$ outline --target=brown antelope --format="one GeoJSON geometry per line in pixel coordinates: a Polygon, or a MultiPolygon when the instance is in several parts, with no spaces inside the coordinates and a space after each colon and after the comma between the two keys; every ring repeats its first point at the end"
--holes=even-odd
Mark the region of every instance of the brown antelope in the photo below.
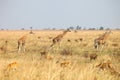
{"type": "Polygon", "coordinates": [[[66,41],[71,42],[71,40],[69,39],[66,41]]]}
{"type": "Polygon", "coordinates": [[[48,52],[44,51],[39,53],[41,53],[41,56],[44,56],[48,54],[46,53],[48,52]]]}
{"type": "Polygon", "coordinates": [[[48,54],[45,56],[45,59],[49,60],[53,60],[53,56],[52,56],[48,54]]]}
{"type": "Polygon", "coordinates": [[[109,60],[106,62],[102,62],[95,67],[98,67],[103,70],[108,69],[106,70],[111,70],[115,69],[111,66],[111,62],[109,60]]]}
{"type": "Polygon", "coordinates": [[[117,71],[113,69],[111,69],[109,70],[112,75],[116,75],[116,76],[120,77],[120,73],[117,71]]]}
{"type": "Polygon", "coordinates": [[[78,39],[75,39],[75,42],[78,42],[78,39]]]}
{"type": "Polygon", "coordinates": [[[62,39],[66,34],[67,32],[71,32],[70,31],[69,29],[66,30],[62,32],[64,33],[60,34],[54,38],[53,38],[52,42],[53,42],[51,46],[49,47],[53,47],[56,43],[58,43],[60,48],[61,44],[60,43],[62,39]]]}
{"type": "Polygon", "coordinates": [[[98,55],[94,53],[92,54],[90,54],[90,61],[97,59],[97,57],[98,55]]]}
{"type": "Polygon", "coordinates": [[[72,64],[71,63],[70,61],[57,61],[56,63],[58,64],[59,63],[61,67],[64,67],[62,68],[67,67],[68,67],[72,64]]]}
{"type": "Polygon", "coordinates": [[[63,61],[65,62],[61,62],[60,65],[62,67],[66,67],[71,64],[70,63],[69,61],[63,61]]]}
{"type": "Polygon", "coordinates": [[[79,38],[79,39],[82,43],[83,39],[83,38],[79,38]]]}
{"type": "Polygon", "coordinates": [[[9,64],[8,64],[6,69],[4,70],[16,70],[17,66],[18,68],[18,63],[17,62],[13,62],[9,64]]]}
{"type": "Polygon", "coordinates": [[[102,51],[103,46],[105,46],[108,38],[109,38],[110,33],[112,32],[110,31],[108,31],[106,32],[101,36],[98,38],[94,40],[94,45],[95,49],[100,49],[100,46],[102,51]]]}

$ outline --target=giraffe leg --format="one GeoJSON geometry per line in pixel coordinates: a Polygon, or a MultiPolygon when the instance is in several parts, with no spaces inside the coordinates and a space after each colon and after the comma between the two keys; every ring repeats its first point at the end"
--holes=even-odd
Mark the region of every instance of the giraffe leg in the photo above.
{"type": "Polygon", "coordinates": [[[106,45],[106,43],[102,43],[104,44],[101,44],[101,52],[103,49],[106,45]]]}
{"type": "Polygon", "coordinates": [[[21,46],[19,44],[18,49],[18,54],[21,50],[21,46]]]}
{"type": "Polygon", "coordinates": [[[94,47],[96,50],[98,46],[95,44],[94,43],[94,47]]]}
{"type": "Polygon", "coordinates": [[[100,45],[99,46],[97,43],[96,48],[98,52],[100,45]]]}
{"type": "Polygon", "coordinates": [[[24,53],[25,51],[25,43],[22,43],[22,49],[24,53]]]}
{"type": "Polygon", "coordinates": [[[98,52],[100,45],[98,43],[95,43],[94,47],[98,52]]]}
{"type": "Polygon", "coordinates": [[[61,43],[59,41],[59,50],[61,47],[61,43]]]}
{"type": "Polygon", "coordinates": [[[25,46],[23,46],[23,52],[25,52],[25,46]]]}
{"type": "Polygon", "coordinates": [[[100,47],[100,45],[97,45],[97,46],[96,50],[99,51],[100,47]]]}
{"type": "Polygon", "coordinates": [[[19,41],[18,42],[18,53],[19,53],[21,49],[21,45],[19,41]]]}

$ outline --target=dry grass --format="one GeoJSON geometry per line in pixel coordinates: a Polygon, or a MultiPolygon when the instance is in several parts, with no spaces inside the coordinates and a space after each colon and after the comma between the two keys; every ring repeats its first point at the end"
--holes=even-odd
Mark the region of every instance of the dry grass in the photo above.
{"type": "Polygon", "coordinates": [[[0,36],[1,34],[0,41],[0,45],[4,45],[4,43],[7,39],[8,42],[7,47],[7,52],[5,53],[1,51],[0,52],[0,64],[1,62],[0,69],[0,79],[3,80],[120,80],[120,78],[118,75],[120,71],[120,62],[119,64],[120,58],[120,44],[119,46],[120,38],[119,39],[120,32],[118,31],[111,31],[114,33],[110,35],[110,39],[108,41],[108,46],[105,46],[103,51],[96,51],[93,47],[93,42],[95,38],[100,37],[98,36],[105,32],[103,31],[77,31],[77,33],[71,32],[70,32],[66,35],[64,37],[61,44],[61,48],[56,44],[53,48],[49,48],[52,42],[52,38],[61,33],[63,32],[61,31],[32,31],[36,34],[31,34],[26,41],[26,52],[22,53],[17,53],[17,40],[23,35],[27,33],[29,33],[29,31],[0,31],[0,36]],[[114,67],[115,71],[104,70],[104,71],[99,69],[99,68],[94,67],[98,64],[102,62],[108,61],[109,60],[111,61],[111,65],[114,67]],[[10,63],[14,63],[15,61],[19,66],[14,69],[9,70],[5,70],[10,63]],[[86,57],[82,56],[85,54],[85,56],[91,54],[96,54],[98,55],[96,60],[90,61],[90,59],[86,57]],[[78,43],[73,40],[78,39],[81,37],[84,39],[82,42],[78,42],[78,43]],[[66,54],[72,53],[72,55],[60,55],[62,51],[62,54],[66,54]],[[43,52],[47,50],[47,55],[43,52]],[[68,38],[70,41],[72,42],[68,42],[68,38]]]}

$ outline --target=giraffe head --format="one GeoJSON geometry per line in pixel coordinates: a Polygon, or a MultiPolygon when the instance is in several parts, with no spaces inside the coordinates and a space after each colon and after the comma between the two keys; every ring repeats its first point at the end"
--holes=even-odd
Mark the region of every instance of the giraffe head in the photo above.
{"type": "Polygon", "coordinates": [[[66,29],[68,30],[64,30],[63,33],[71,32],[70,29],[66,29]]]}
{"type": "Polygon", "coordinates": [[[110,30],[108,30],[104,33],[109,34],[113,32],[110,30]]]}

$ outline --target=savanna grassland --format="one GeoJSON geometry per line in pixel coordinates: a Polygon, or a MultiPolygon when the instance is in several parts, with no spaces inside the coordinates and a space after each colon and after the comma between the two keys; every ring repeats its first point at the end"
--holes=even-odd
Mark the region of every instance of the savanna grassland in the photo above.
{"type": "Polygon", "coordinates": [[[94,39],[97,38],[105,32],[106,31],[78,31],[76,32],[72,31],[67,33],[63,38],[61,42],[61,47],[57,44],[56,43],[54,47],[50,48],[50,46],[52,43],[52,39],[57,36],[57,35],[62,33],[62,31],[52,31],[44,30],[46,31],[41,30],[37,31],[32,31],[36,34],[29,34],[26,40],[26,51],[24,52],[22,51],[18,53],[17,44],[17,40],[22,36],[29,33],[30,31],[19,31],[15,30],[17,31],[0,31],[0,80],[120,80],[120,36],[120,31],[113,30],[108,40],[107,39],[107,44],[103,49],[102,51],[95,50],[93,45],[94,43],[94,39]],[[103,70],[100,69],[100,67],[95,67],[102,62],[107,62],[107,60],[111,62],[110,66],[113,67],[116,72],[117,73],[113,73],[108,69],[106,68],[103,70]],[[90,54],[96,54],[98,55],[96,59],[90,61],[90,54]],[[7,68],[9,64],[15,62],[16,62],[15,66],[10,66],[10,68],[7,68]],[[7,41],[7,44],[5,44],[5,41],[7,41]]]}

